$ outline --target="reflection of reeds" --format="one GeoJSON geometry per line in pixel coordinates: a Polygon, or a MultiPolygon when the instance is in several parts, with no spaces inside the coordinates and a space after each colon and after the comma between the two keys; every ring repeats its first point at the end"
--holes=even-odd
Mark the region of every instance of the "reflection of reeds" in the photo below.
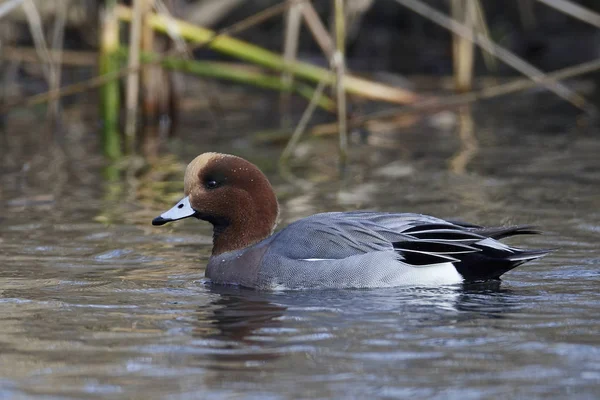
{"type": "Polygon", "coordinates": [[[470,161],[477,155],[479,148],[477,137],[475,136],[474,123],[470,106],[466,105],[459,108],[458,118],[459,117],[458,131],[461,144],[460,150],[453,156],[449,162],[449,166],[451,171],[457,174],[464,174],[470,161]]]}

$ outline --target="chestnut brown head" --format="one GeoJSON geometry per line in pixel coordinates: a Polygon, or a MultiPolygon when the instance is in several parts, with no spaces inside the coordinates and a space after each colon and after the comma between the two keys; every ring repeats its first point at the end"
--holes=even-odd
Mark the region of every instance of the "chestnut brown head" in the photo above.
{"type": "Polygon", "coordinates": [[[256,166],[237,156],[215,153],[204,153],[195,158],[187,167],[184,180],[184,189],[185,197],[171,209],[152,221],[153,225],[161,225],[168,222],[193,216],[211,223],[214,228],[213,255],[247,247],[269,236],[276,225],[279,209],[275,194],[267,178],[256,166]]]}

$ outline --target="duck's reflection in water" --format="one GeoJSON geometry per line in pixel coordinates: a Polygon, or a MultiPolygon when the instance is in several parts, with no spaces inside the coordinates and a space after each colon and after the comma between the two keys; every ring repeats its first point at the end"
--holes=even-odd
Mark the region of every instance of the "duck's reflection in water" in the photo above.
{"type": "Polygon", "coordinates": [[[251,337],[260,329],[269,328],[275,329],[281,326],[281,322],[277,319],[284,314],[286,307],[272,302],[273,295],[249,289],[240,288],[222,287],[215,286],[210,290],[219,296],[213,303],[213,316],[212,325],[219,330],[210,336],[215,339],[239,341],[249,343],[255,342],[251,337]]]}
{"type": "Polygon", "coordinates": [[[500,281],[482,284],[439,288],[402,288],[355,290],[304,291],[277,293],[268,293],[238,288],[213,286],[209,290],[215,297],[211,304],[198,309],[198,317],[192,334],[207,351],[198,356],[198,362],[213,370],[232,369],[265,368],[274,361],[284,357],[294,358],[304,351],[308,354],[312,351],[327,350],[327,346],[338,347],[340,341],[364,340],[371,335],[380,335],[388,329],[389,325],[384,326],[382,321],[390,322],[393,315],[397,316],[394,329],[400,331],[415,331],[431,325],[451,326],[462,321],[492,318],[503,318],[503,314],[518,310],[520,296],[500,287],[500,281]],[[353,337],[346,336],[351,329],[353,337]]]}
{"type": "Polygon", "coordinates": [[[515,312],[522,306],[524,292],[503,287],[500,280],[493,280],[485,282],[465,284],[460,288],[460,295],[457,300],[455,306],[456,310],[472,316],[476,316],[480,318],[503,318],[505,314],[515,312]]]}
{"type": "Polygon", "coordinates": [[[192,333],[194,337],[201,340],[200,344],[209,348],[208,354],[202,354],[198,361],[204,364],[201,359],[207,356],[210,360],[207,366],[216,369],[244,368],[261,365],[280,356],[281,352],[277,350],[273,337],[282,326],[281,318],[287,308],[272,301],[273,295],[243,288],[211,286],[210,291],[215,297],[211,304],[198,309],[198,317],[192,333]]]}

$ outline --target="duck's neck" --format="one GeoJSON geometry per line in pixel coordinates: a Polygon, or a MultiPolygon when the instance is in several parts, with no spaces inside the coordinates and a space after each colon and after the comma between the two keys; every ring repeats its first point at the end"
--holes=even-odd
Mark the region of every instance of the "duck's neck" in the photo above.
{"type": "Polygon", "coordinates": [[[229,220],[224,219],[216,221],[210,221],[213,225],[213,244],[212,255],[215,256],[223,253],[246,248],[255,244],[265,239],[270,236],[275,226],[275,221],[268,221],[257,218],[241,218],[243,219],[229,220]]]}

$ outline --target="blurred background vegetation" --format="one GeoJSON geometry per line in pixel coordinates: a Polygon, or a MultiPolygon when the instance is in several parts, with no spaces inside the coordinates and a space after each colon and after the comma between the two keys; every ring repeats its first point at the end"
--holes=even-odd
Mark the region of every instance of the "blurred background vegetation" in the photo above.
{"type": "MultiPolygon", "coordinates": [[[[465,105],[525,90],[542,90],[563,100],[578,127],[588,127],[596,114],[595,84],[600,40],[600,3],[592,1],[545,0],[494,1],[484,0],[137,0],[5,0],[0,3],[0,68],[2,75],[0,95],[0,121],[3,167],[9,170],[23,168],[23,160],[48,151],[115,161],[112,177],[119,176],[124,165],[141,169],[158,163],[175,148],[192,141],[180,141],[182,131],[193,132],[194,153],[210,150],[212,141],[225,136],[244,141],[244,147],[278,145],[281,165],[286,165],[295,152],[303,134],[324,137],[338,148],[338,162],[348,158],[348,143],[378,144],[377,132],[414,128],[423,115],[435,115],[435,124],[464,124],[465,105]],[[584,74],[587,80],[572,80],[584,74]]],[[[477,146],[472,136],[463,132],[459,136],[468,154],[477,146]]]]}

